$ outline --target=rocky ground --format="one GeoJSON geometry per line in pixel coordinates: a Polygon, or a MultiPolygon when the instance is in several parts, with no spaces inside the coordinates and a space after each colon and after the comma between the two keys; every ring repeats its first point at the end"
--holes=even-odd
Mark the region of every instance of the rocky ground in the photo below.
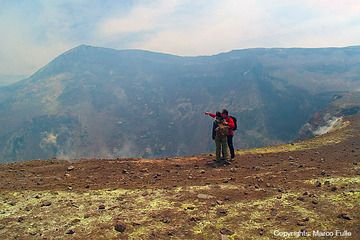
{"type": "Polygon", "coordinates": [[[231,165],[213,167],[212,162],[214,156],[207,154],[193,157],[157,159],[85,159],[76,161],[52,160],[40,160],[0,165],[0,239],[283,239],[296,238],[295,234],[307,234],[307,239],[320,239],[321,234],[332,234],[345,239],[360,239],[360,115],[344,119],[340,129],[307,141],[280,146],[238,151],[237,156],[231,165]]]}

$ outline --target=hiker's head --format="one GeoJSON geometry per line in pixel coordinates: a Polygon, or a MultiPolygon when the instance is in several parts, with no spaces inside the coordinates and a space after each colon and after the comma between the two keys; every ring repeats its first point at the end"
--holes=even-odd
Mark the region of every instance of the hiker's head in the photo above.
{"type": "Polygon", "coordinates": [[[220,112],[216,112],[216,120],[221,121],[223,120],[222,114],[220,112]]]}
{"type": "Polygon", "coordinates": [[[221,114],[223,118],[227,118],[228,116],[228,111],[225,109],[223,109],[221,114]]]}

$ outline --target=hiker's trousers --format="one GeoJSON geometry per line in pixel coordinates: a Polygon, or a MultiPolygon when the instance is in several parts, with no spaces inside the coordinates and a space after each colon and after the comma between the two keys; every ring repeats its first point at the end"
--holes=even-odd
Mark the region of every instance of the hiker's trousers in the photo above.
{"type": "Polygon", "coordinates": [[[216,161],[220,161],[221,159],[221,153],[223,153],[225,161],[229,159],[228,142],[226,135],[225,137],[215,137],[216,151],[216,161]]]}
{"type": "Polygon", "coordinates": [[[235,153],[233,143],[233,137],[235,136],[231,135],[228,135],[227,138],[228,145],[230,152],[230,153],[232,160],[235,156],[235,153]]]}

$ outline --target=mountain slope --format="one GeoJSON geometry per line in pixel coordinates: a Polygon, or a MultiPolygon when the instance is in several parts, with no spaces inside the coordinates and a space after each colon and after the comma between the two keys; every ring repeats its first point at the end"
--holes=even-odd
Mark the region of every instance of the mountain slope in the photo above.
{"type": "Polygon", "coordinates": [[[27,79],[13,85],[0,88],[0,140],[0,161],[58,157],[65,158],[96,157],[189,155],[212,150],[213,143],[210,137],[211,119],[205,118],[201,113],[208,110],[213,111],[220,110],[225,107],[238,118],[239,128],[235,141],[236,147],[249,147],[266,145],[290,141],[296,137],[299,130],[312,114],[325,106],[333,95],[332,91],[355,89],[360,86],[358,66],[360,57],[360,52],[358,47],[333,49],[254,49],[234,51],[213,56],[201,57],[184,57],[138,50],[115,50],[82,45],[61,55],[27,79]]]}
{"type": "Polygon", "coordinates": [[[315,113],[312,117],[300,130],[299,135],[299,139],[311,138],[317,135],[320,135],[333,130],[337,128],[341,123],[344,116],[355,115],[360,113],[360,92],[345,92],[336,94],[333,98],[331,102],[325,108],[320,111],[315,113]]]}

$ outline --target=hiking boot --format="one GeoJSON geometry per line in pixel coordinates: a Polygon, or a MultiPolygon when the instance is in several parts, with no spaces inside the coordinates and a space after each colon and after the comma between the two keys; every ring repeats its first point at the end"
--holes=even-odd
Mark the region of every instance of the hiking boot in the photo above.
{"type": "Polygon", "coordinates": [[[219,161],[214,162],[219,165],[218,166],[230,165],[231,163],[227,160],[221,160],[219,161]]]}
{"type": "Polygon", "coordinates": [[[230,165],[232,161],[233,160],[226,160],[222,163],[225,165],[230,165]]]}

